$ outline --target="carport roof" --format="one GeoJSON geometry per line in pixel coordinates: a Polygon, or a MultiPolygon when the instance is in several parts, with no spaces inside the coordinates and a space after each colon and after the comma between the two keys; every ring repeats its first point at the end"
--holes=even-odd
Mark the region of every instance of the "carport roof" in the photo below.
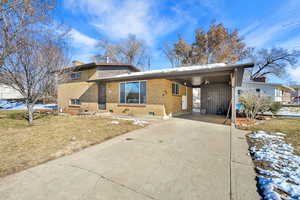
{"type": "Polygon", "coordinates": [[[114,76],[109,77],[105,77],[98,79],[87,81],[90,82],[101,82],[120,81],[137,80],[160,78],[167,78],[167,79],[185,76],[197,76],[209,73],[215,73],[219,72],[222,73],[227,72],[227,73],[235,69],[236,68],[249,68],[254,66],[254,63],[236,64],[214,63],[216,64],[199,65],[191,66],[187,66],[175,68],[171,68],[158,70],[154,70],[142,72],[135,72],[126,74],[122,74],[114,76]]]}

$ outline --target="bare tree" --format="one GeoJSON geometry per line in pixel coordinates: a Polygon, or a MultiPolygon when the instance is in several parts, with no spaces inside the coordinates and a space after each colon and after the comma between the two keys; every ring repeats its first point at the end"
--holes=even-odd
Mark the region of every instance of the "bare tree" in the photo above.
{"type": "MultiPolygon", "coordinates": [[[[242,38],[239,35],[237,30],[229,31],[222,23],[218,24],[212,23],[208,31],[201,29],[197,29],[195,32],[195,40],[191,45],[185,41],[180,36],[178,40],[174,45],[174,49],[176,56],[179,60],[181,65],[189,65],[204,64],[220,62],[230,63],[234,63],[243,59],[247,54],[247,50],[242,38]]],[[[168,52],[172,52],[170,49],[168,52]]]]}
{"type": "Polygon", "coordinates": [[[180,65],[184,65],[197,64],[192,61],[194,60],[192,55],[194,54],[192,46],[184,41],[180,35],[180,37],[177,43],[173,46],[175,46],[174,52],[175,50],[176,55],[179,59],[180,63],[180,65]]]}
{"type": "Polygon", "coordinates": [[[162,51],[165,56],[168,60],[173,68],[176,67],[178,67],[180,65],[180,61],[178,57],[174,48],[174,44],[169,43],[165,43],[162,48],[162,51]]]}
{"type": "Polygon", "coordinates": [[[98,44],[98,47],[100,51],[100,54],[94,56],[93,59],[94,60],[98,62],[104,62],[117,63],[130,64],[135,65],[139,67],[144,67],[146,63],[147,64],[149,56],[144,43],[136,38],[134,35],[129,35],[128,38],[122,40],[116,43],[111,43],[105,40],[100,40],[98,44]]]}
{"type": "Polygon", "coordinates": [[[286,75],[286,69],[288,66],[292,66],[296,64],[300,55],[300,51],[293,50],[293,51],[281,48],[274,48],[270,49],[262,49],[255,51],[253,48],[252,50],[249,54],[250,59],[252,59],[255,63],[255,67],[254,67],[251,75],[251,79],[254,79],[267,76],[268,75],[274,75],[278,77],[280,77],[284,75],[286,75]]]}
{"type": "Polygon", "coordinates": [[[25,37],[22,38],[22,48],[18,48],[16,52],[8,57],[2,68],[0,68],[0,74],[2,74],[0,81],[5,84],[8,85],[17,90],[24,96],[28,112],[28,123],[32,125],[33,119],[33,109],[34,105],[37,101],[51,90],[56,83],[56,77],[54,72],[59,72],[65,64],[64,49],[61,45],[61,43],[50,38],[45,37],[41,38],[25,37]]]}
{"type": "Polygon", "coordinates": [[[106,40],[100,40],[97,45],[101,53],[94,56],[93,55],[93,60],[97,62],[102,62],[117,63],[121,63],[119,56],[120,56],[120,52],[118,46],[115,44],[110,43],[106,40]]]}
{"type": "Polygon", "coordinates": [[[50,16],[50,12],[55,6],[55,0],[4,0],[0,2],[0,67],[2,66],[6,58],[11,54],[15,53],[18,48],[21,48],[22,43],[21,42],[20,36],[29,31],[29,27],[33,25],[41,24],[40,25],[48,23],[50,16]]]}

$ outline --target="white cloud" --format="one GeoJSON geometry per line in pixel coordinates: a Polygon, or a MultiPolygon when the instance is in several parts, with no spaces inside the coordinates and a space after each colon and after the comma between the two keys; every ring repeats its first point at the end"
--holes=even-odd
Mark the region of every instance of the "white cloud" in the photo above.
{"type": "Polygon", "coordinates": [[[72,42],[74,46],[83,46],[94,47],[96,45],[97,41],[97,40],[93,38],[88,36],[81,33],[75,29],[72,29],[69,34],[70,34],[70,36],[72,40],[72,42]]]}
{"type": "Polygon", "coordinates": [[[279,24],[275,25],[267,26],[269,25],[256,26],[252,26],[255,27],[251,30],[248,30],[248,34],[245,35],[245,40],[246,44],[252,47],[263,47],[269,42],[273,40],[277,35],[281,33],[281,30],[283,30],[282,25],[283,24],[279,24]]]}
{"type": "Polygon", "coordinates": [[[300,83],[300,66],[299,66],[295,68],[291,68],[291,67],[287,69],[288,72],[290,76],[291,80],[292,81],[296,81],[294,82],[300,83]]]}
{"type": "Polygon", "coordinates": [[[90,24],[97,28],[102,33],[111,39],[118,39],[127,37],[130,34],[134,34],[140,39],[144,40],[148,45],[153,46],[158,37],[165,35],[173,31],[183,23],[180,18],[167,18],[162,16],[157,12],[158,8],[154,1],[150,0],[141,0],[137,1],[133,0],[126,0],[122,1],[114,0],[109,1],[107,0],[77,0],[76,2],[73,0],[65,0],[65,6],[75,12],[81,12],[89,15],[90,20],[90,24]]]}
{"type": "Polygon", "coordinates": [[[72,59],[80,60],[81,61],[85,62],[89,62],[92,56],[95,55],[97,40],[82,33],[75,29],[71,29],[70,33],[69,33],[71,41],[72,55],[72,59]]]}
{"type": "MultiPolygon", "coordinates": [[[[299,6],[300,8],[300,1],[286,1],[271,15],[267,16],[259,22],[255,22],[247,27],[241,31],[244,35],[246,44],[250,46],[257,47],[264,47],[274,45],[277,39],[300,27],[299,18],[300,20],[299,6]]],[[[278,42],[277,45],[281,45],[278,42]]],[[[288,37],[286,41],[290,39],[288,39],[288,37]]]]}
{"type": "Polygon", "coordinates": [[[64,3],[65,7],[71,10],[75,13],[75,12],[82,11],[90,13],[95,13],[99,12],[100,13],[112,11],[113,3],[111,0],[64,0],[64,3]]]}

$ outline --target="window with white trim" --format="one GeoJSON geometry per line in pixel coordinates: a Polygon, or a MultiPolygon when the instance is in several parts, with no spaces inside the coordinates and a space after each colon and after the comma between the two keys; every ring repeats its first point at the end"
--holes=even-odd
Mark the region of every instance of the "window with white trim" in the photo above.
{"type": "Polygon", "coordinates": [[[76,80],[80,79],[81,75],[81,73],[79,72],[74,72],[70,74],[70,79],[72,80],[76,80]]]}
{"type": "Polygon", "coordinates": [[[78,105],[78,107],[81,103],[79,99],[70,99],[70,105],[78,105]]]}
{"type": "Polygon", "coordinates": [[[120,96],[119,102],[122,104],[146,104],[146,91],[147,93],[146,85],[146,81],[134,81],[132,82],[124,82],[120,83],[120,93],[119,98],[120,96]]]}
{"type": "Polygon", "coordinates": [[[275,88],[275,97],[281,97],[283,93],[283,91],[281,89],[277,88],[275,88]]]}
{"type": "Polygon", "coordinates": [[[172,83],[172,94],[175,95],[179,95],[179,87],[180,87],[178,83],[172,83]]]}

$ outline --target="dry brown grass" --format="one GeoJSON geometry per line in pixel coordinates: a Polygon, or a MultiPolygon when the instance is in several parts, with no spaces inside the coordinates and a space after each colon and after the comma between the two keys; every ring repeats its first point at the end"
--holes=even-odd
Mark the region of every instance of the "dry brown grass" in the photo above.
{"type": "Polygon", "coordinates": [[[300,118],[274,118],[276,119],[266,120],[266,121],[262,123],[249,128],[247,128],[253,131],[262,130],[270,133],[273,132],[281,132],[287,134],[286,141],[289,143],[293,144],[297,151],[296,153],[299,154],[300,152],[300,118]]]}
{"type": "Polygon", "coordinates": [[[19,111],[0,111],[0,176],[4,176],[39,164],[73,152],[116,136],[140,128],[140,126],[134,125],[129,121],[120,121],[120,124],[111,124],[112,119],[99,118],[91,117],[93,118],[74,116],[68,116],[42,115],[34,121],[34,125],[29,127],[23,117],[24,113],[19,111]]]}

